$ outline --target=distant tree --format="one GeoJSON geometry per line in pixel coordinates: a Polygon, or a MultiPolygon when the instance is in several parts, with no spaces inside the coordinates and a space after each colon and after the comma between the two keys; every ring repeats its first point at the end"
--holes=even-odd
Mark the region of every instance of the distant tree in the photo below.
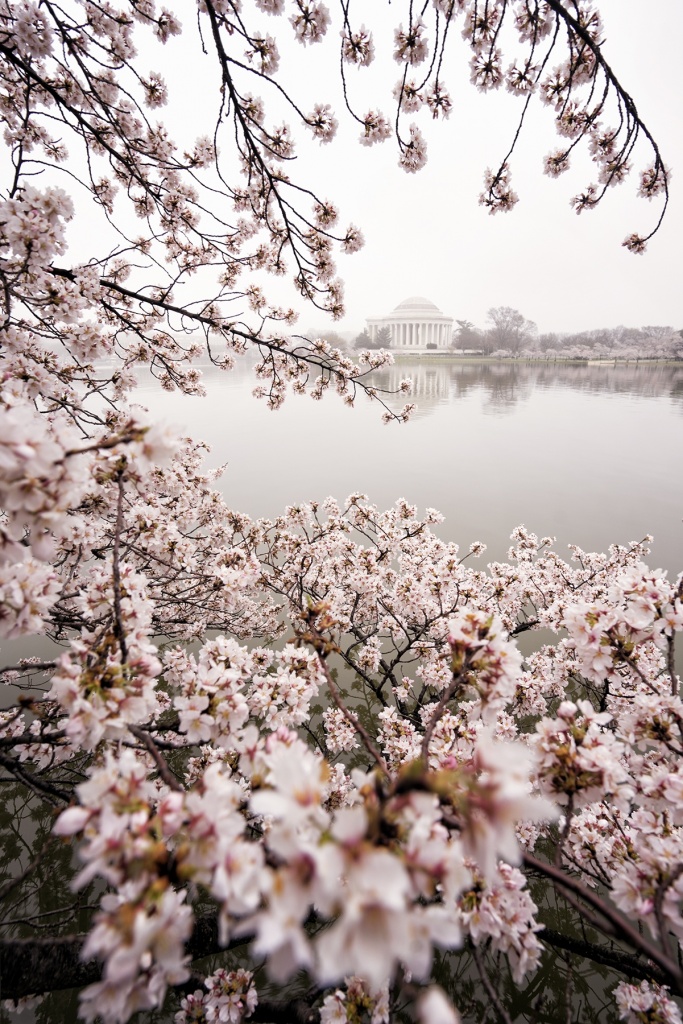
{"type": "Polygon", "coordinates": [[[625,328],[619,327],[612,329],[603,329],[588,331],[583,337],[583,344],[589,347],[593,348],[602,346],[610,352],[621,345],[623,340],[622,335],[625,328]]]}
{"type": "Polygon", "coordinates": [[[382,327],[377,332],[373,339],[366,329],[357,336],[353,344],[354,349],[360,350],[364,349],[377,350],[390,348],[392,340],[390,327],[382,327]]]}
{"type": "Polygon", "coordinates": [[[638,328],[632,327],[622,327],[618,328],[620,335],[620,341],[622,345],[629,346],[637,346],[645,341],[646,336],[645,333],[638,328]]]}
{"type": "Polygon", "coordinates": [[[465,320],[456,320],[457,327],[453,334],[453,347],[460,349],[480,349],[484,346],[481,332],[477,330],[472,322],[465,320]]]}
{"type": "Polygon", "coordinates": [[[642,333],[649,338],[658,339],[668,339],[671,335],[675,333],[673,328],[670,326],[666,326],[646,325],[641,328],[642,333]]]}
{"type": "Polygon", "coordinates": [[[493,326],[488,332],[492,348],[499,349],[507,349],[514,354],[524,348],[529,348],[533,343],[537,330],[535,323],[526,319],[518,310],[505,306],[489,308],[487,315],[493,326]]]}
{"type": "MultiPolygon", "coordinates": [[[[675,359],[683,359],[683,331],[675,331],[670,327],[665,335],[660,327],[661,332],[658,336],[650,335],[642,353],[648,357],[675,359]]],[[[653,331],[652,327],[643,328],[643,332],[653,331]]]]}
{"type": "Polygon", "coordinates": [[[391,328],[388,326],[384,326],[379,329],[376,340],[376,347],[381,348],[390,348],[392,344],[392,337],[391,328]]]}

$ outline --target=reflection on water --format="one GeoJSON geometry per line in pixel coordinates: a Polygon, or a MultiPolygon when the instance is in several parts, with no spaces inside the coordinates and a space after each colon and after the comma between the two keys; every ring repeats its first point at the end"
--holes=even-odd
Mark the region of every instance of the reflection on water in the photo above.
{"type": "Polygon", "coordinates": [[[683,366],[660,364],[615,364],[607,361],[601,364],[570,365],[562,362],[528,363],[492,363],[460,362],[452,360],[447,362],[402,362],[374,375],[380,386],[395,390],[403,377],[410,376],[413,381],[413,398],[418,404],[418,415],[427,415],[435,406],[465,396],[473,390],[483,392],[486,412],[504,414],[521,402],[527,401],[537,389],[564,389],[593,394],[629,395],[635,397],[671,397],[683,413],[683,366]]]}
{"type": "Polygon", "coordinates": [[[560,552],[572,541],[589,550],[603,550],[612,542],[626,543],[652,533],[656,539],[651,561],[676,573],[683,567],[683,476],[678,468],[683,442],[683,366],[587,365],[426,361],[404,362],[375,374],[375,384],[395,389],[405,376],[413,376],[418,413],[406,426],[382,426],[379,408],[359,397],[355,410],[349,410],[333,394],[320,403],[299,395],[290,397],[276,414],[250,396],[255,381],[246,363],[227,374],[210,367],[206,372],[207,399],[189,399],[148,384],[138,392],[137,401],[148,405],[153,414],[212,445],[211,465],[228,465],[219,485],[230,505],[251,515],[273,517],[286,505],[333,495],[341,500],[359,490],[382,508],[403,497],[420,507],[437,507],[447,518],[438,533],[466,548],[476,538],[488,544],[487,560],[505,558],[510,531],[520,522],[541,535],[557,535],[560,552]]]}

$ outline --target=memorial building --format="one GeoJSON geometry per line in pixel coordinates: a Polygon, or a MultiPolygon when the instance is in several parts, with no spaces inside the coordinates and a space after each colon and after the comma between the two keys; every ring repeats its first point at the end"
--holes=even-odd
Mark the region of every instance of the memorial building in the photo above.
{"type": "Polygon", "coordinates": [[[367,319],[367,331],[372,342],[376,341],[379,331],[383,328],[389,328],[391,335],[389,347],[393,349],[419,351],[448,350],[451,344],[453,331],[453,318],[445,315],[434,303],[422,297],[413,297],[403,300],[389,315],[382,317],[372,317],[367,319]]]}

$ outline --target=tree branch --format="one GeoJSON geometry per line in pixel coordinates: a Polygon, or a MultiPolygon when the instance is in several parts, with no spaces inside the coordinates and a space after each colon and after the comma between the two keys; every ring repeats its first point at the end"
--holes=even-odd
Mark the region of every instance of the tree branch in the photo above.
{"type": "Polygon", "coordinates": [[[653,961],[663,971],[674,994],[683,995],[683,972],[677,963],[646,938],[615,909],[599,896],[576,880],[566,874],[559,868],[539,860],[526,852],[522,857],[525,866],[549,878],[557,885],[577,895],[592,907],[614,928],[615,932],[630,945],[653,961]]]}
{"type": "MultiPolygon", "coordinates": [[[[16,1000],[27,996],[80,987],[96,982],[102,978],[102,964],[97,960],[82,961],[81,952],[87,936],[79,934],[52,938],[22,938],[0,939],[0,992],[2,998],[16,1000]]],[[[184,947],[192,960],[244,946],[247,939],[240,937],[222,948],[219,941],[218,920],[216,913],[197,917],[192,935],[184,947]]]]}

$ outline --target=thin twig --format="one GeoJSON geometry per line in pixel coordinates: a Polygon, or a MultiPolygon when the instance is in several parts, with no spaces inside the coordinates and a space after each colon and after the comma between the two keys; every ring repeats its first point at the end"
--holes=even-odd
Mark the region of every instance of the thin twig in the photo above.
{"type": "Polygon", "coordinates": [[[127,648],[123,624],[121,604],[120,550],[120,540],[123,529],[123,496],[124,490],[122,471],[118,478],[117,513],[113,549],[113,576],[114,598],[114,610],[115,618],[114,631],[120,647],[122,664],[127,662],[127,648]]]}
{"type": "Polygon", "coordinates": [[[557,867],[541,861],[530,854],[524,852],[523,857],[524,865],[549,878],[566,890],[575,894],[591,906],[614,928],[615,932],[628,942],[632,947],[640,951],[655,963],[665,972],[672,983],[672,991],[678,995],[683,994],[683,973],[678,964],[641,934],[617,911],[596,894],[576,880],[567,875],[557,867]]]}
{"type": "Polygon", "coordinates": [[[679,863],[668,876],[663,879],[657,887],[654,900],[654,906],[655,916],[659,932],[659,937],[663,947],[670,955],[675,955],[675,951],[672,947],[670,932],[664,917],[663,906],[667,891],[673,885],[683,872],[683,861],[679,863]]]}
{"type": "Polygon", "coordinates": [[[426,761],[428,753],[428,748],[432,735],[445,708],[454,695],[457,689],[462,685],[463,677],[463,672],[453,674],[451,682],[442,695],[433,713],[425,730],[421,748],[421,758],[426,761]]]}
{"type": "Polygon", "coordinates": [[[0,752],[0,764],[9,770],[15,778],[22,782],[35,792],[39,793],[42,795],[55,797],[61,801],[69,802],[71,798],[70,794],[51,784],[39,779],[10,758],[0,752]]]}
{"type": "Polygon", "coordinates": [[[20,874],[6,880],[0,888],[0,900],[2,900],[8,895],[36,868],[44,856],[47,849],[54,841],[54,836],[50,835],[47,841],[43,844],[35,857],[20,874]]]}
{"type": "Polygon", "coordinates": [[[328,666],[320,651],[316,649],[316,653],[328,686],[329,691],[336,705],[342,712],[344,716],[361,738],[366,748],[384,774],[389,778],[390,772],[385,760],[373,742],[368,732],[359,720],[346,706],[333,679],[328,666]]]}
{"type": "Polygon", "coordinates": [[[472,940],[471,945],[471,951],[479,974],[488,996],[495,1010],[503,1024],[512,1024],[511,1018],[502,1005],[497,995],[482,961],[476,944],[472,940]]]}
{"type": "Polygon", "coordinates": [[[144,730],[136,726],[129,725],[128,727],[130,732],[143,743],[154,760],[163,781],[172,789],[180,792],[184,792],[184,788],[172,772],[151,735],[144,730]]]}

